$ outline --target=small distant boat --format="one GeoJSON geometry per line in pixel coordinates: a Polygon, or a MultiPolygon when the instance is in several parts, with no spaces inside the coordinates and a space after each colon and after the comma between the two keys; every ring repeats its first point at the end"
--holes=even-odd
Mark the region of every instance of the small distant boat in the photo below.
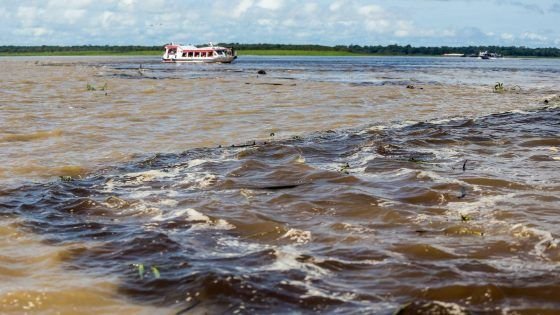
{"type": "Polygon", "coordinates": [[[214,46],[211,42],[208,46],[202,47],[197,47],[193,45],[187,45],[185,46],[172,43],[164,46],[165,51],[162,57],[162,62],[169,63],[185,62],[186,63],[230,63],[237,58],[235,50],[229,47],[214,46]]]}
{"type": "Polygon", "coordinates": [[[495,53],[490,53],[487,51],[481,51],[480,53],[479,51],[478,58],[481,59],[485,59],[485,60],[489,59],[493,59],[502,58],[502,55],[495,53]]]}

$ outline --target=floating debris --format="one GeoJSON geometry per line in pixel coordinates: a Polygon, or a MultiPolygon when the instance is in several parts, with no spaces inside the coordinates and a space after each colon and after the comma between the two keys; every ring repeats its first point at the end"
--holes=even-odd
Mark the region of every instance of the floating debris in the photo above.
{"type": "Polygon", "coordinates": [[[459,198],[457,199],[464,199],[462,198],[466,197],[467,193],[466,194],[466,189],[465,187],[461,187],[461,195],[457,197],[459,198]]]}

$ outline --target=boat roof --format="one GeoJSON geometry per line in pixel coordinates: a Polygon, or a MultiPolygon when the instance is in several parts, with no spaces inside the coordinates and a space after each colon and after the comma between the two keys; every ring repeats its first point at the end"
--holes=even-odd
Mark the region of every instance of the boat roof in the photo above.
{"type": "Polygon", "coordinates": [[[212,45],[204,47],[197,47],[191,44],[185,45],[183,45],[171,43],[171,44],[164,45],[166,49],[175,49],[180,48],[183,50],[214,50],[227,49],[229,48],[218,46],[214,46],[212,45]]]}

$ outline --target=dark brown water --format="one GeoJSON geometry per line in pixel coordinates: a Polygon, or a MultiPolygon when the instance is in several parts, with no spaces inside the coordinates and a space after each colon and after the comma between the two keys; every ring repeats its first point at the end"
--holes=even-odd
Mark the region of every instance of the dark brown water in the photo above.
{"type": "Polygon", "coordinates": [[[48,66],[22,61],[3,61],[10,67],[20,62],[26,71],[61,76],[59,84],[40,77],[14,87],[17,75],[3,77],[2,94],[16,100],[2,102],[4,165],[4,189],[0,190],[1,232],[0,307],[1,312],[126,313],[369,313],[390,314],[409,301],[438,301],[480,314],[554,314],[560,310],[559,204],[560,118],[554,75],[560,66],[557,61],[505,61],[501,64],[480,64],[442,59],[336,59],[330,67],[314,59],[250,59],[224,68],[194,67],[171,68],[147,62],[148,73],[136,73],[131,60],[48,61],[48,66]],[[520,86],[501,93],[492,92],[495,72],[520,86]],[[87,81],[109,81],[109,91],[83,91],[87,81]],[[257,78],[252,70],[267,67],[269,75],[257,78]],[[41,165],[29,171],[16,168],[27,163],[41,165]],[[83,106],[83,111],[60,109],[69,106],[83,106]],[[477,85],[471,79],[484,73],[477,85]],[[26,123],[17,125],[22,117],[31,119],[26,123]],[[79,82],[65,81],[71,74],[79,82]]]}

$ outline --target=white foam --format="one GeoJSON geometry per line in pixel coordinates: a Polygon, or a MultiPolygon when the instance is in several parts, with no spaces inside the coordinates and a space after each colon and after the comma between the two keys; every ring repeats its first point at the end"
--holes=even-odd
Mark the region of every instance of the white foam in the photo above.
{"type": "Polygon", "coordinates": [[[473,190],[476,191],[480,190],[477,185],[472,185],[460,180],[454,178],[442,176],[435,172],[426,170],[419,170],[416,176],[417,179],[429,179],[437,183],[456,184],[469,187],[473,190]]]}
{"type": "Polygon", "coordinates": [[[194,159],[189,161],[188,166],[190,168],[192,168],[203,164],[209,162],[209,160],[205,159],[194,159]]]}
{"type": "Polygon", "coordinates": [[[516,196],[515,192],[510,194],[490,196],[483,196],[479,197],[476,201],[468,202],[451,202],[447,205],[450,210],[448,210],[453,216],[457,216],[457,214],[478,214],[484,216],[492,216],[495,211],[497,203],[504,200],[510,200],[516,196]]]}
{"type": "Polygon", "coordinates": [[[429,123],[434,124],[446,124],[450,122],[454,121],[454,119],[448,118],[445,118],[441,119],[437,119],[429,121],[429,123]]]}
{"type": "Polygon", "coordinates": [[[158,194],[162,192],[151,189],[151,187],[149,187],[143,186],[130,192],[127,197],[133,199],[144,199],[152,195],[158,194]]]}
{"type": "Polygon", "coordinates": [[[336,299],[343,302],[351,302],[357,297],[356,293],[350,292],[336,292],[328,291],[324,289],[315,287],[310,281],[290,281],[290,285],[297,285],[304,288],[307,292],[300,297],[302,298],[317,297],[321,297],[329,299],[336,299]]]}
{"type": "Polygon", "coordinates": [[[265,266],[260,270],[273,271],[281,271],[296,270],[305,271],[308,276],[320,278],[329,273],[329,271],[319,267],[314,264],[305,262],[297,261],[303,254],[303,252],[299,251],[296,247],[292,246],[283,246],[281,247],[274,248],[274,252],[276,259],[273,263],[267,266],[265,266]]]}
{"type": "Polygon", "coordinates": [[[225,220],[221,219],[213,219],[194,209],[190,208],[186,208],[184,209],[180,209],[167,211],[163,211],[159,210],[159,214],[152,218],[153,221],[164,221],[171,220],[179,218],[184,219],[187,221],[192,221],[193,225],[190,229],[211,229],[228,230],[236,228],[231,224],[225,220]]]}
{"type": "Polygon", "coordinates": [[[526,226],[520,223],[512,226],[510,230],[514,237],[521,238],[529,238],[533,237],[538,239],[538,242],[535,244],[533,249],[530,253],[538,257],[546,258],[545,251],[550,248],[555,248],[559,245],[559,240],[554,239],[552,233],[548,231],[526,226]]]}
{"type": "Polygon", "coordinates": [[[171,207],[176,207],[178,205],[178,201],[173,199],[163,199],[159,201],[159,204],[164,206],[171,207]]]}
{"type": "Polygon", "coordinates": [[[349,223],[347,223],[343,222],[342,225],[344,229],[352,233],[365,234],[375,234],[375,230],[361,225],[356,225],[349,223]]]}
{"type": "Polygon", "coordinates": [[[532,112],[522,110],[520,109],[515,109],[511,111],[511,113],[524,114],[529,114],[532,112]]]}
{"type": "Polygon", "coordinates": [[[125,183],[129,185],[132,184],[138,184],[159,179],[167,178],[176,176],[178,172],[176,169],[170,171],[156,170],[152,170],[141,172],[136,172],[124,174],[121,178],[123,178],[125,183]]]}
{"type": "Polygon", "coordinates": [[[219,178],[215,175],[210,173],[204,172],[191,172],[183,175],[181,180],[172,185],[173,187],[185,185],[193,185],[188,189],[199,189],[206,188],[213,185],[219,178]]]}
{"type": "Polygon", "coordinates": [[[289,229],[285,234],[280,237],[282,238],[286,238],[297,243],[298,244],[304,244],[308,243],[311,239],[311,233],[310,231],[306,231],[295,229],[289,229]]]}

